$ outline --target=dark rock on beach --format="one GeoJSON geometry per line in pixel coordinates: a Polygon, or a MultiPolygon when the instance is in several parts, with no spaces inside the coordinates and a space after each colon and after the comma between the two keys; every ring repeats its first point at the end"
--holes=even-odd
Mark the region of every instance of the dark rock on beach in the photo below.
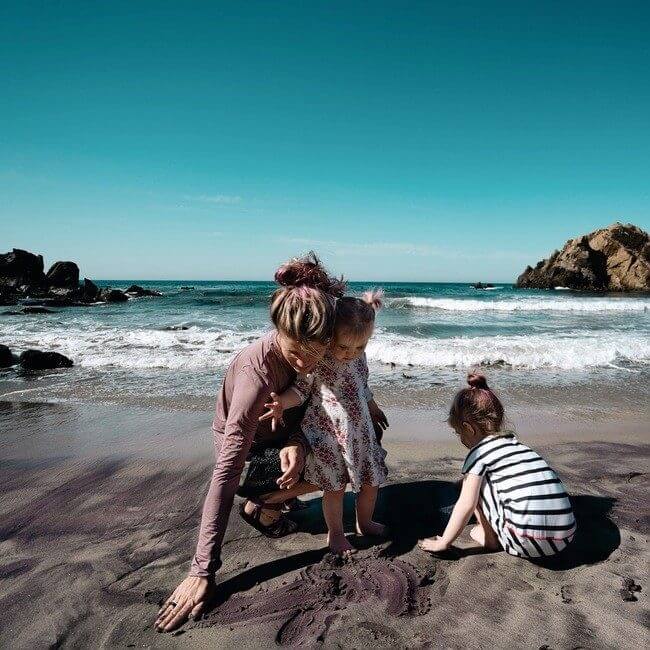
{"type": "Polygon", "coordinates": [[[58,368],[73,367],[73,361],[67,357],[57,352],[43,352],[38,350],[30,349],[21,354],[19,360],[21,367],[28,370],[37,370],[58,368]]]}
{"type": "Polygon", "coordinates": [[[56,261],[51,267],[47,273],[46,277],[47,283],[50,288],[59,288],[79,290],[79,269],[76,263],[69,261],[56,261]]]}
{"type": "Polygon", "coordinates": [[[516,287],[523,288],[549,289],[560,287],[581,290],[606,291],[650,291],[650,238],[647,232],[631,224],[624,225],[618,222],[610,226],[568,241],[562,250],[554,252],[548,259],[542,260],[534,267],[528,266],[517,280],[516,287]]]}
{"type": "Polygon", "coordinates": [[[0,368],[6,368],[15,365],[17,362],[17,360],[11,351],[6,345],[0,344],[0,368]]]}

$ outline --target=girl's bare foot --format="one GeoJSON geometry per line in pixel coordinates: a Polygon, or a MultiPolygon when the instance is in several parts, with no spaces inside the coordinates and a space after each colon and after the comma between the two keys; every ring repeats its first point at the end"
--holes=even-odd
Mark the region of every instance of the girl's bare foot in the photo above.
{"type": "Polygon", "coordinates": [[[499,547],[499,543],[491,539],[486,538],[485,530],[481,524],[477,524],[471,528],[470,533],[470,537],[479,544],[479,545],[487,550],[497,550],[499,547]]]}
{"type": "Polygon", "coordinates": [[[372,536],[381,537],[386,537],[389,531],[388,527],[380,523],[371,520],[363,524],[357,522],[357,533],[360,535],[372,536]]]}
{"type": "Polygon", "coordinates": [[[477,524],[471,528],[470,533],[470,537],[475,541],[481,546],[485,546],[485,536],[484,531],[481,525],[477,524]]]}
{"type": "Polygon", "coordinates": [[[347,539],[344,534],[334,534],[328,533],[328,545],[331,551],[336,555],[346,556],[356,552],[356,550],[347,539]]]}

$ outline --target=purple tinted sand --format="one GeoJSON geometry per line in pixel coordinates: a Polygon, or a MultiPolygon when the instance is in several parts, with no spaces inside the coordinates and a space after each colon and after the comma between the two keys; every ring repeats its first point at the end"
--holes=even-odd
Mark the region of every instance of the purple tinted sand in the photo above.
{"type": "Polygon", "coordinates": [[[328,555],[319,563],[303,570],[292,583],[273,589],[264,589],[252,595],[236,594],[207,615],[204,619],[190,626],[198,627],[267,621],[279,623],[276,642],[283,646],[309,645],[323,641],[329,628],[350,604],[360,604],[372,606],[383,605],[387,614],[394,616],[417,616],[427,612],[430,605],[426,595],[430,581],[413,566],[401,560],[381,557],[377,552],[366,555],[358,554],[345,563],[328,555]]]}

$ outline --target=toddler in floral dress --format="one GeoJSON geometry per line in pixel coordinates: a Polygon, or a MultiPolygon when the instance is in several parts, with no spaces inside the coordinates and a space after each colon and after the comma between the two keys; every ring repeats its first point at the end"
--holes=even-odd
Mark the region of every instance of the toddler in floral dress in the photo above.
{"type": "Polygon", "coordinates": [[[302,430],[311,447],[312,453],[308,455],[303,479],[323,490],[323,510],[328,529],[328,545],[335,554],[348,554],[354,551],[343,531],[343,498],[348,482],[357,494],[356,513],[358,534],[382,536],[388,531],[385,526],[372,520],[379,486],[387,479],[387,469],[384,461],[386,454],[374,429],[380,432],[389,425],[385,416],[374,400],[368,385],[368,369],[365,353],[366,346],[373,332],[376,312],[381,306],[381,291],[373,291],[365,293],[363,298],[345,297],[337,299],[335,332],[327,354],[311,374],[298,377],[293,386],[279,396],[272,392],[267,412],[260,419],[281,420],[283,411],[309,400],[302,423],[302,430]]]}

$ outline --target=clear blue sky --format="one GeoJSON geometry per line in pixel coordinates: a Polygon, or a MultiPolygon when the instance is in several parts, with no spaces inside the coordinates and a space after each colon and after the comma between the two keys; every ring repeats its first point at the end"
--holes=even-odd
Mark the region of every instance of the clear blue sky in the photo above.
{"type": "Polygon", "coordinates": [[[145,2],[3,1],[0,7],[0,252],[16,246],[43,253],[48,264],[59,258],[77,260],[84,275],[95,278],[266,279],[281,259],[313,247],[333,269],[353,279],[445,281],[508,280],[571,237],[622,219],[649,228],[650,218],[650,2],[348,2],[145,2]]]}

